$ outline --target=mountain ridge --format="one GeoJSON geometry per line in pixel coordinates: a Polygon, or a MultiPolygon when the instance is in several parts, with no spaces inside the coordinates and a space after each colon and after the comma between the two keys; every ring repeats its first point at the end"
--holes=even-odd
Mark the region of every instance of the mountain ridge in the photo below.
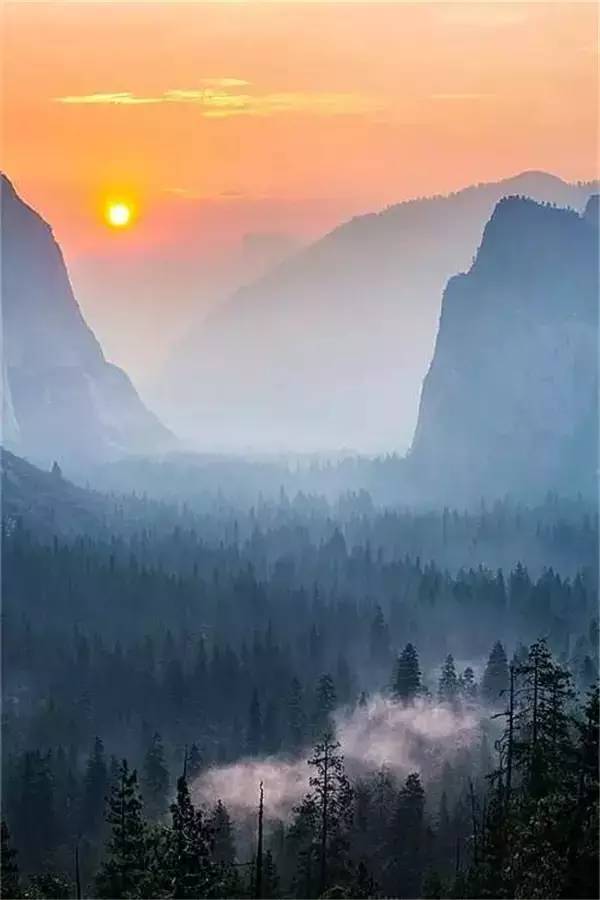
{"type": "Polygon", "coordinates": [[[126,373],[105,359],[101,346],[86,321],[73,292],[62,252],[49,224],[30,206],[21,200],[8,177],[3,172],[0,187],[2,222],[2,314],[4,359],[3,372],[3,440],[6,446],[46,465],[57,457],[68,464],[115,457],[144,448],[150,451],[170,445],[171,434],[144,405],[126,373]]]}
{"type": "Polygon", "coordinates": [[[523,192],[576,208],[583,207],[592,185],[572,185],[550,174],[524,173],[502,181],[471,186],[444,197],[409,200],[350,220],[283,262],[260,279],[241,288],[204,320],[204,325],[176,349],[155,402],[165,415],[175,410],[171,424],[191,442],[206,449],[206,436],[212,433],[219,448],[329,450],[346,447],[363,452],[407,449],[413,436],[421,384],[433,351],[440,301],[447,279],[468,266],[480,242],[482,230],[498,199],[508,193],[523,192]]]}

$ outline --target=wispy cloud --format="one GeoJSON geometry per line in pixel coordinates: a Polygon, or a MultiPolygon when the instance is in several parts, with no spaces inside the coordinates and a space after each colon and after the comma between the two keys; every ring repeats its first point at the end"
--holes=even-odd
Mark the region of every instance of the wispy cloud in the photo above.
{"type": "Polygon", "coordinates": [[[56,102],[67,105],[102,105],[125,106],[171,104],[189,104],[198,107],[203,117],[210,118],[223,118],[242,115],[251,116],[272,116],[284,113],[300,113],[318,115],[352,115],[363,114],[381,109],[381,102],[370,96],[356,93],[316,92],[293,91],[261,94],[231,90],[249,84],[241,79],[226,78],[218,79],[202,79],[209,86],[198,89],[170,89],[156,95],[138,95],[131,92],[102,92],[80,95],[70,95],[54,98],[56,102]]]}
{"type": "Polygon", "coordinates": [[[161,102],[158,98],[146,97],[138,97],[129,92],[115,92],[111,93],[96,93],[85,95],[70,95],[54,98],[56,102],[71,105],[130,105],[149,104],[161,102]]]}
{"type": "Polygon", "coordinates": [[[496,95],[489,93],[467,92],[444,92],[442,93],[435,93],[430,95],[430,98],[435,101],[476,101],[489,99],[494,97],[496,95]]]}

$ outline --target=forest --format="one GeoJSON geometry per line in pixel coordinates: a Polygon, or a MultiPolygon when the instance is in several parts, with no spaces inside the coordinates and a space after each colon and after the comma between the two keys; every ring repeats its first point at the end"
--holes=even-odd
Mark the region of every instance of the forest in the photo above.
{"type": "Polygon", "coordinates": [[[55,531],[34,514],[13,513],[3,521],[3,761],[2,890],[5,897],[597,897],[598,709],[597,516],[591,503],[549,495],[536,507],[504,501],[474,510],[413,510],[377,505],[365,490],[331,498],[282,488],[246,507],[220,493],[189,503],[112,494],[80,532],[55,531]]]}

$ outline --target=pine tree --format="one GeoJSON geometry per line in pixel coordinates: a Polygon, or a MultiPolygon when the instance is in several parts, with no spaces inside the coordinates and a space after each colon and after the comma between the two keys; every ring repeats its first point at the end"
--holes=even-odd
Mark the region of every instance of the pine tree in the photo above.
{"type": "Polygon", "coordinates": [[[371,662],[379,668],[385,668],[389,664],[390,650],[390,638],[388,625],[385,621],[381,607],[377,604],[371,625],[370,636],[370,654],[371,662]]]}
{"type": "Polygon", "coordinates": [[[306,736],[306,717],[304,712],[302,688],[298,679],[294,677],[291,682],[288,703],[288,741],[291,750],[300,750],[304,744],[306,736]]]}
{"type": "Polygon", "coordinates": [[[406,703],[410,702],[421,693],[422,688],[421,681],[421,673],[419,667],[419,661],[416,649],[411,643],[407,643],[404,649],[398,659],[392,687],[392,692],[394,699],[400,702],[406,703]]]}
{"type": "Polygon", "coordinates": [[[497,706],[502,704],[501,694],[507,690],[509,685],[509,672],[506,654],[503,645],[498,640],[492,648],[483,676],[481,684],[481,695],[483,700],[493,706],[497,706]]]}
{"type": "Polygon", "coordinates": [[[453,703],[457,700],[459,691],[459,684],[455,668],[453,656],[449,654],[446,659],[440,675],[438,691],[438,695],[440,702],[453,703]]]}
{"type": "Polygon", "coordinates": [[[18,804],[11,822],[13,826],[16,844],[19,848],[21,868],[25,871],[40,871],[52,862],[59,835],[59,830],[55,812],[54,782],[51,770],[51,755],[42,755],[39,751],[25,752],[22,758],[18,780],[19,784],[19,793],[18,804]]]}
{"type": "Polygon", "coordinates": [[[262,888],[262,897],[265,900],[273,900],[281,896],[279,884],[279,878],[272,852],[270,849],[265,852],[263,863],[262,888]]]}
{"type": "Polygon", "coordinates": [[[97,894],[98,898],[134,898],[142,896],[140,892],[146,868],[145,825],[142,815],[142,805],[139,793],[136,770],[130,772],[126,759],[121,762],[117,784],[113,788],[108,802],[107,821],[111,831],[106,850],[106,854],[96,879],[97,894]]]}
{"type": "Polygon", "coordinates": [[[471,705],[475,703],[477,699],[478,690],[473,669],[470,667],[466,667],[460,677],[460,693],[466,703],[471,705]]]}
{"type": "Polygon", "coordinates": [[[347,841],[347,832],[352,810],[352,791],[344,770],[344,762],[339,743],[335,742],[331,733],[326,733],[321,741],[316,744],[313,755],[307,763],[315,770],[309,781],[317,814],[319,870],[319,893],[323,894],[331,884],[333,879],[343,874],[346,863],[347,841]]]}
{"type": "Polygon", "coordinates": [[[598,804],[600,789],[598,762],[600,755],[599,726],[600,722],[600,698],[598,685],[590,690],[580,718],[576,720],[577,737],[576,755],[577,800],[569,842],[567,882],[565,897],[597,898],[600,894],[599,877],[599,825],[598,804]]]}
{"type": "Polygon", "coordinates": [[[195,779],[202,769],[203,762],[202,761],[202,756],[196,743],[192,743],[187,760],[187,773],[190,779],[195,779]]]}
{"type": "Polygon", "coordinates": [[[234,863],[236,854],[233,828],[230,816],[225,806],[221,800],[218,800],[209,819],[209,826],[212,834],[213,846],[213,855],[216,862],[226,867],[230,866],[234,863]]]}
{"type": "Polygon", "coordinates": [[[108,776],[103,743],[100,738],[96,736],[93,749],[88,759],[84,776],[81,815],[82,832],[95,835],[101,830],[104,819],[104,811],[108,785],[108,776]]]}
{"type": "Polygon", "coordinates": [[[333,724],[332,715],[336,707],[337,699],[334,683],[332,677],[328,674],[324,674],[320,678],[317,684],[315,695],[315,707],[313,721],[313,733],[315,738],[318,738],[331,730],[333,724]]]}
{"type": "Polygon", "coordinates": [[[185,777],[181,776],[178,780],[176,801],[171,805],[172,824],[171,847],[168,863],[173,890],[172,896],[176,898],[194,898],[210,896],[210,892],[217,880],[217,872],[211,857],[210,845],[212,837],[210,826],[205,822],[201,811],[194,808],[185,777]]]}
{"type": "Polygon", "coordinates": [[[425,829],[424,816],[425,796],[418,773],[410,773],[399,793],[397,807],[393,820],[389,851],[391,881],[384,885],[392,896],[413,898],[420,897],[425,857],[425,829]]]}
{"type": "Polygon", "coordinates": [[[9,828],[3,819],[1,823],[0,874],[0,897],[10,900],[17,900],[21,895],[21,891],[19,875],[19,870],[16,859],[17,851],[11,846],[9,828]]]}
{"type": "Polygon", "coordinates": [[[145,807],[151,819],[158,819],[166,812],[167,796],[169,785],[169,774],[164,761],[164,751],[161,737],[159,733],[155,732],[152,737],[144,759],[142,781],[142,793],[145,807]]]}
{"type": "MultiPolygon", "coordinates": [[[[585,871],[586,866],[572,850],[585,844],[580,825],[578,797],[583,779],[572,731],[572,712],[573,692],[570,686],[570,674],[553,660],[544,640],[531,644],[525,662],[514,670],[504,733],[500,741],[500,764],[492,779],[492,794],[488,800],[483,843],[471,874],[472,896],[559,897],[586,896],[586,888],[580,883],[576,894],[572,892],[577,881],[576,871],[585,871]],[[513,691],[515,678],[518,682],[518,690],[513,691]]],[[[588,859],[594,859],[597,868],[597,841],[588,859]]],[[[597,819],[597,793],[594,802],[594,815],[597,819]]]]}

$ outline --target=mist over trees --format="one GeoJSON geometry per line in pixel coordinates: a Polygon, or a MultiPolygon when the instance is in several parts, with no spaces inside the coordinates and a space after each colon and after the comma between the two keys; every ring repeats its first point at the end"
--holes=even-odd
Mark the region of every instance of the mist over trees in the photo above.
{"type": "MultiPolygon", "coordinates": [[[[34,329],[28,352],[49,353],[49,395],[34,390],[40,372],[12,361],[5,376],[11,446],[44,461],[45,472],[2,448],[2,897],[136,898],[383,898],[598,897],[598,759],[597,260],[597,217],[513,197],[498,203],[469,272],[452,279],[445,294],[436,352],[423,390],[418,429],[409,457],[360,458],[341,451],[328,458],[200,455],[180,452],[149,458],[121,454],[170,437],[138,398],[124,373],[110,366],[80,315],[47,226],[9,190],[7,197],[27,234],[33,228],[58,267],[65,317],[46,342],[19,297],[41,269],[17,268],[10,313],[23,330],[34,329]],[[61,404],[69,379],[77,399],[71,419],[61,404]],[[20,390],[31,375],[31,396],[20,390]]],[[[316,282],[332,271],[329,249],[384,230],[408,212],[400,208],[350,224],[331,237],[316,282]]],[[[320,374],[333,360],[318,341],[301,368],[320,397],[328,394],[320,374]]],[[[354,266],[344,280],[351,293],[363,290],[354,266]]],[[[297,261],[269,282],[294,281],[297,261]]],[[[393,405],[383,392],[376,400],[389,422],[393,405]]],[[[351,400],[353,430],[366,430],[351,400]]],[[[390,329],[385,346],[396,354],[396,334],[390,329]]],[[[492,201],[488,189],[464,198],[492,201]]],[[[289,368],[289,343],[277,347],[289,368]]],[[[436,202],[416,205],[429,214],[436,202]]]]}

